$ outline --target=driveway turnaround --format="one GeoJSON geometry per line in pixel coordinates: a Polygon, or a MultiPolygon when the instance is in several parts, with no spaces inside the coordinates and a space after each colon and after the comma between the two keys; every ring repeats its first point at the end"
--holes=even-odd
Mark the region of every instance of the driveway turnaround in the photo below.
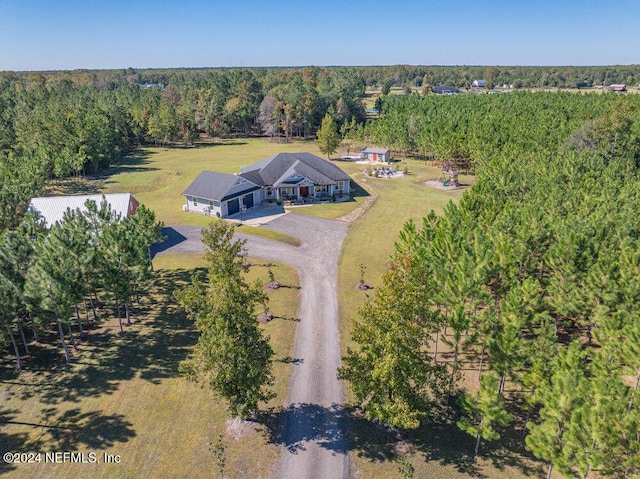
{"type": "MultiPolygon", "coordinates": [[[[284,405],[282,428],[275,438],[283,447],[278,477],[282,479],[337,479],[350,477],[350,465],[347,452],[346,419],[344,415],[344,395],[342,382],[337,379],[337,369],[340,365],[340,347],[337,293],[337,279],[338,259],[347,228],[344,224],[303,214],[290,213],[272,220],[266,227],[298,238],[302,244],[297,247],[248,235],[236,234],[238,238],[247,240],[248,255],[289,264],[297,270],[300,278],[301,298],[298,324],[295,337],[293,369],[288,397],[284,405]]],[[[157,254],[197,252],[204,252],[200,237],[200,227],[175,226],[164,231],[168,238],[157,250],[157,254]]]]}

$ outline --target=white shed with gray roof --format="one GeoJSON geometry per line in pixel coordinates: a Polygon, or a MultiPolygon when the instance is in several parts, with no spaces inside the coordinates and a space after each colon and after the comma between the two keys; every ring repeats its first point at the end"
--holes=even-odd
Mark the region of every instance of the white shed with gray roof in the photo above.
{"type": "Polygon", "coordinates": [[[389,163],[390,159],[390,152],[388,149],[372,148],[365,148],[361,150],[361,158],[364,160],[368,159],[370,161],[376,162],[389,163]]]}

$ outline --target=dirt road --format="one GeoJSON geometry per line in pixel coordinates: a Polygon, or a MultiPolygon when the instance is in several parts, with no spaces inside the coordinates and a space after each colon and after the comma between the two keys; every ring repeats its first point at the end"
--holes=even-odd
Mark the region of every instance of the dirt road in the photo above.
{"type": "MultiPolygon", "coordinates": [[[[337,479],[350,477],[350,465],[347,452],[346,421],[343,414],[343,385],[336,376],[340,361],[340,346],[337,295],[337,269],[341,246],[347,231],[345,224],[301,214],[289,213],[274,220],[265,227],[299,238],[302,244],[298,247],[238,233],[238,238],[247,239],[248,255],[290,264],[299,272],[301,289],[300,317],[295,336],[294,363],[289,392],[284,408],[283,428],[277,439],[284,446],[278,476],[282,479],[337,479]]],[[[196,252],[203,252],[199,227],[175,226],[165,232],[169,237],[156,254],[196,252]]]]}

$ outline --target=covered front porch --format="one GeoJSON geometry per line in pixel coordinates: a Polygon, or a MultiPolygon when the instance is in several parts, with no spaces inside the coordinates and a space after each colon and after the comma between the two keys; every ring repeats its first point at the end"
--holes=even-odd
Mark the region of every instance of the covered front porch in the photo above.
{"type": "Polygon", "coordinates": [[[294,202],[296,204],[301,204],[325,201],[330,201],[334,193],[334,185],[297,185],[293,186],[282,186],[268,189],[265,200],[270,201],[294,202]]]}

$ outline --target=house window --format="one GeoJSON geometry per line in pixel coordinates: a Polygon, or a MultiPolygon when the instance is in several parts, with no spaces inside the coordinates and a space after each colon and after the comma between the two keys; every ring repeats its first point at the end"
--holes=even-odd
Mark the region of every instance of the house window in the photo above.
{"type": "Polygon", "coordinates": [[[328,192],[328,185],[319,185],[315,187],[316,191],[316,192],[321,193],[328,192]]]}
{"type": "Polygon", "coordinates": [[[340,191],[344,191],[346,189],[345,186],[345,182],[343,181],[338,181],[337,184],[337,190],[340,191]]]}
{"type": "Polygon", "coordinates": [[[292,187],[284,187],[280,188],[281,195],[293,195],[294,193],[294,188],[292,187]]]}
{"type": "Polygon", "coordinates": [[[194,206],[198,207],[196,206],[198,206],[197,198],[195,197],[193,197],[193,202],[194,206]]]}
{"type": "Polygon", "coordinates": [[[273,196],[273,189],[271,188],[267,188],[267,196],[273,196]]]}

